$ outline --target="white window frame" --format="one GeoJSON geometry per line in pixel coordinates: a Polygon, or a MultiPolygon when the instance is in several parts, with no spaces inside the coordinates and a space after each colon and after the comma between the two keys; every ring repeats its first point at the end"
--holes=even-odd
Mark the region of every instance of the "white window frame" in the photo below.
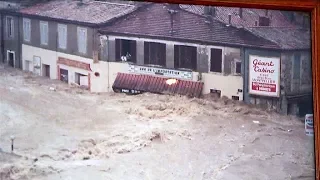
{"type": "Polygon", "coordinates": [[[23,18],[23,33],[24,41],[30,42],[31,40],[31,20],[27,18],[23,18]]]}
{"type": "Polygon", "coordinates": [[[58,24],[58,47],[61,49],[67,49],[67,36],[68,32],[67,29],[67,25],[63,24],[58,24]],[[64,29],[65,29],[65,34],[62,34],[61,30],[64,29]]]}
{"type": "Polygon", "coordinates": [[[77,38],[78,52],[84,54],[88,53],[87,52],[87,28],[79,27],[77,27],[77,38]],[[81,35],[82,31],[84,32],[84,36],[81,35]]]}
{"type": "Polygon", "coordinates": [[[6,16],[6,29],[7,37],[12,38],[14,38],[14,18],[11,16],[6,16]],[[9,34],[9,26],[8,28],[9,24],[9,18],[11,22],[11,27],[10,25],[11,30],[11,34],[9,34]]]}
{"type": "Polygon", "coordinates": [[[48,33],[49,35],[49,26],[47,21],[40,21],[40,37],[41,45],[48,45],[49,38],[48,33]],[[46,26],[46,30],[45,28],[46,26]]]}

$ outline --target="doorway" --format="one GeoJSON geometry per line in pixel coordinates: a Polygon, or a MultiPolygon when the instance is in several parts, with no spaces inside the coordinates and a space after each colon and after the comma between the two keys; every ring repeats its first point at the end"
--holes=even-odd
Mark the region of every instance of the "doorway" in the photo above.
{"type": "Polygon", "coordinates": [[[62,69],[60,67],[60,80],[64,82],[68,83],[68,70],[62,69]]]}
{"type": "Polygon", "coordinates": [[[7,53],[7,61],[9,65],[9,66],[14,67],[15,56],[15,52],[13,51],[8,50],[7,53]]]}
{"type": "Polygon", "coordinates": [[[50,65],[43,64],[43,70],[42,75],[46,77],[50,78],[50,65]]]}
{"type": "Polygon", "coordinates": [[[34,69],[33,67],[34,74],[39,75],[37,76],[41,76],[41,58],[37,56],[34,56],[33,59],[33,63],[34,69]]]}

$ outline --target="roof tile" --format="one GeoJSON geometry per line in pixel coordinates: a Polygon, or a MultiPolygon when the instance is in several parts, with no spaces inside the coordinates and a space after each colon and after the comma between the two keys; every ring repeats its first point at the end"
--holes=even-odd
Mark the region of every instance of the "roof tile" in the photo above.
{"type": "Polygon", "coordinates": [[[205,22],[208,20],[203,16],[188,12],[180,9],[176,14],[172,15],[173,28],[171,26],[171,15],[168,11],[169,5],[152,3],[154,4],[144,7],[119,20],[112,25],[101,29],[102,31],[107,32],[136,35],[144,35],[152,37],[174,38],[179,39],[199,41],[234,45],[238,45],[269,48],[279,48],[279,46],[272,42],[256,36],[246,30],[233,27],[227,27],[225,24],[213,19],[211,23],[205,22]],[[172,28],[174,33],[171,33],[172,28]]]}
{"type": "Polygon", "coordinates": [[[48,2],[36,4],[36,5],[25,8],[20,11],[22,14],[35,15],[52,18],[59,19],[69,20],[73,21],[89,23],[98,24],[106,22],[116,17],[118,17],[134,11],[135,7],[136,6],[128,4],[122,3],[124,4],[106,2],[89,0],[84,1],[82,5],[78,5],[79,1],[75,0],[54,0],[48,2]]]}

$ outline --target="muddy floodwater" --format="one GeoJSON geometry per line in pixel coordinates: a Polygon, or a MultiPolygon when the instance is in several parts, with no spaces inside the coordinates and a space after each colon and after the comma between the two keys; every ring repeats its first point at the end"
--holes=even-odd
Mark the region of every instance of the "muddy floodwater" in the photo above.
{"type": "Polygon", "coordinates": [[[57,81],[31,75],[20,71],[0,66],[0,149],[0,180],[158,180],[258,180],[314,179],[314,167],[313,138],[305,135],[303,122],[299,118],[279,115],[273,112],[246,105],[232,100],[207,98],[203,99],[189,99],[185,97],[149,94],[144,94],[133,96],[112,93],[92,94],[80,89],[57,81]],[[11,136],[15,136],[14,145],[14,154],[11,154],[11,136]]]}

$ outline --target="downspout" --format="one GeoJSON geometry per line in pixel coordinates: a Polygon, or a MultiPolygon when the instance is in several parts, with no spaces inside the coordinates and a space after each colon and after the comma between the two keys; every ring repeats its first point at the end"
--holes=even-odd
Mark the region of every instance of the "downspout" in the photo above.
{"type": "MultiPolygon", "coordinates": [[[[5,63],[5,59],[4,44],[4,32],[6,28],[2,28],[1,31],[1,46],[2,58],[2,62],[5,63]]],[[[1,15],[1,23],[2,27],[6,27],[5,24],[2,12],[1,15]]]]}
{"type": "Polygon", "coordinates": [[[110,67],[109,69],[110,60],[109,45],[109,36],[107,36],[107,40],[106,45],[108,46],[105,47],[107,52],[107,64],[108,74],[108,78],[107,82],[108,80],[107,84],[108,82],[108,88],[107,86],[108,90],[109,93],[110,88],[110,67]]]}
{"type": "MultiPolygon", "coordinates": [[[[18,66],[19,64],[18,68],[22,69],[22,43],[21,39],[20,35],[21,36],[20,21],[21,20],[22,20],[18,14],[18,47],[19,57],[19,61],[18,66]]],[[[31,36],[32,32],[31,31],[31,27],[30,30],[30,39],[31,41],[31,36]]]]}

